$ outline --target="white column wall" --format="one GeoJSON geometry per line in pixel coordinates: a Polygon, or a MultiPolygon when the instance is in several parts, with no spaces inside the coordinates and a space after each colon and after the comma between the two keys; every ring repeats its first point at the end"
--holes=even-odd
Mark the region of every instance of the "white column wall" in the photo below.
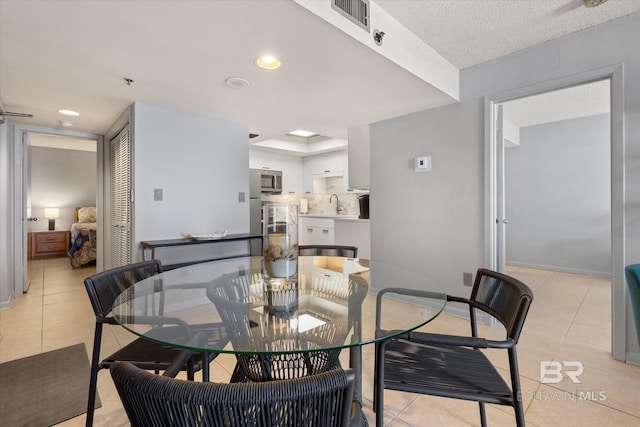
{"type": "Polygon", "coordinates": [[[134,189],[135,193],[134,214],[134,238],[139,260],[141,255],[139,241],[179,238],[188,233],[202,233],[225,230],[230,234],[249,233],[249,157],[248,128],[243,125],[192,115],[155,106],[136,103],[134,107],[134,189]],[[154,189],[163,189],[163,201],[154,201],[154,189]],[[245,192],[245,202],[239,202],[238,192],[245,192]]]}

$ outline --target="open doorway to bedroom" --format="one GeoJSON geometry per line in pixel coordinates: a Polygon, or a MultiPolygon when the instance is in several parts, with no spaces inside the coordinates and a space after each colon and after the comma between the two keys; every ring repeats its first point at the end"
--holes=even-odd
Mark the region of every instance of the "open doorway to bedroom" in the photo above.
{"type": "Polygon", "coordinates": [[[504,205],[507,224],[505,228],[505,257],[506,271],[531,286],[536,296],[536,304],[530,310],[536,320],[532,326],[544,337],[550,348],[556,345],[562,350],[579,348],[586,354],[612,353],[612,305],[611,158],[611,111],[610,78],[596,81],[521,98],[503,103],[504,169],[504,205]]]}
{"type": "Polygon", "coordinates": [[[26,292],[31,288],[37,289],[46,273],[91,275],[94,271],[97,258],[97,217],[96,210],[98,190],[97,179],[97,140],[33,132],[27,132],[26,137],[25,175],[27,266],[26,292]]]}
{"type": "MultiPolygon", "coordinates": [[[[606,197],[606,188],[602,187],[604,196],[594,196],[591,190],[595,185],[587,183],[592,177],[580,178],[570,171],[590,173],[592,165],[582,162],[575,168],[564,161],[557,170],[565,174],[564,178],[557,180],[553,186],[560,190],[566,190],[562,203],[570,198],[566,184],[569,179],[582,186],[579,201],[570,204],[570,222],[560,226],[569,230],[579,223],[585,225],[584,211],[595,212],[597,219],[592,215],[588,232],[572,239],[572,243],[585,246],[599,247],[597,259],[603,263],[592,262],[594,258],[580,256],[591,260],[588,267],[552,268],[558,275],[589,276],[593,282],[607,281],[610,299],[594,298],[596,304],[610,304],[609,328],[610,342],[609,352],[615,359],[624,361],[626,352],[626,294],[623,271],[624,267],[624,193],[623,168],[624,162],[623,113],[624,87],[622,77],[622,66],[612,66],[487,96],[485,100],[487,132],[485,141],[486,165],[486,209],[488,221],[485,229],[487,264],[495,267],[509,263],[516,268],[514,256],[509,256],[507,247],[505,235],[514,231],[513,223],[507,215],[505,196],[505,163],[502,119],[503,107],[505,103],[531,96],[579,86],[589,83],[601,83],[609,88],[607,107],[610,108],[609,117],[601,116],[601,136],[608,134],[608,148],[608,153],[595,160],[602,164],[609,163],[602,170],[603,176],[597,186],[608,186],[611,195],[606,197]],[[596,238],[583,239],[589,233],[599,233],[596,238]],[[610,275],[610,280],[602,276],[610,275]]],[[[559,217],[551,214],[560,204],[546,200],[542,205],[544,213],[538,215],[545,230],[555,227],[559,217]]],[[[524,268],[545,267],[552,264],[533,260],[527,255],[524,268]]],[[[573,161],[590,151],[579,145],[569,152],[574,155],[573,161]]],[[[527,160],[534,165],[551,165],[546,158],[527,160]]],[[[582,316],[586,322],[593,322],[597,316],[590,315],[582,316]]],[[[558,288],[554,287],[550,291],[552,300],[558,288]]],[[[579,142],[584,145],[587,137],[583,131],[583,138],[579,142]]],[[[562,252],[571,256],[571,250],[563,248],[562,252]]],[[[578,298],[582,303],[590,302],[585,299],[578,298]]],[[[550,135],[556,138],[558,130],[550,135]]],[[[604,113],[596,113],[592,118],[604,113]]],[[[587,128],[579,128],[580,133],[587,128]]],[[[588,326],[582,331],[589,330],[588,326]]]]}

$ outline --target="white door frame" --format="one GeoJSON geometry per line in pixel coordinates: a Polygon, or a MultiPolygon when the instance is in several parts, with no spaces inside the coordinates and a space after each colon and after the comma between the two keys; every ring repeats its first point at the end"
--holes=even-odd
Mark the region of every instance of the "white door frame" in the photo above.
{"type": "Polygon", "coordinates": [[[103,222],[104,218],[103,211],[104,185],[103,156],[103,136],[90,133],[26,125],[12,124],[14,180],[13,190],[13,216],[14,220],[13,229],[13,238],[15,259],[14,266],[14,298],[21,296],[24,291],[26,283],[26,269],[27,247],[26,236],[27,232],[26,217],[26,205],[27,167],[26,146],[27,142],[26,133],[39,133],[72,137],[76,138],[97,140],[97,187],[96,204],[98,217],[97,238],[98,242],[97,255],[97,271],[102,271],[103,267],[102,262],[104,251],[104,239],[103,222]]]}
{"type": "Polygon", "coordinates": [[[497,198],[496,179],[497,170],[496,153],[496,131],[494,122],[496,113],[496,105],[502,103],[524,97],[566,88],[605,79],[610,79],[611,85],[611,205],[612,307],[611,335],[612,339],[612,354],[615,359],[625,362],[627,328],[626,317],[626,294],[624,278],[625,255],[624,248],[625,232],[624,199],[625,164],[624,151],[624,70],[623,63],[590,71],[486,96],[485,103],[485,263],[489,268],[496,269],[498,265],[496,242],[496,202],[497,198]]]}

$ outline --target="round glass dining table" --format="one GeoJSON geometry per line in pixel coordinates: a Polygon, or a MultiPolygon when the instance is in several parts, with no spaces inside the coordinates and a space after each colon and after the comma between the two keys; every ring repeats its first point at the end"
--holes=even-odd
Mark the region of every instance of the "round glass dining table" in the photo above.
{"type": "MultiPolygon", "coordinates": [[[[446,306],[446,297],[437,283],[424,275],[403,267],[356,258],[313,256],[299,256],[296,281],[278,283],[263,275],[262,257],[236,258],[186,266],[144,279],[122,292],[116,299],[113,306],[114,317],[123,327],[137,335],[162,344],[199,352],[236,354],[237,364],[231,382],[259,381],[283,378],[280,373],[267,371],[280,363],[289,376],[305,375],[339,366],[337,356],[343,348],[350,348],[350,367],[356,370],[356,386],[354,394],[354,411],[361,416],[362,346],[397,337],[423,326],[438,316],[446,306]],[[403,293],[420,294],[420,299],[382,290],[386,288],[404,288],[403,293]],[[259,378],[251,378],[257,369],[259,378]],[[295,355],[302,355],[298,364],[295,355]],[[244,371],[237,368],[244,365],[244,371]]],[[[208,380],[208,367],[203,368],[203,379],[208,380]]]]}
{"type": "Polygon", "coordinates": [[[137,335],[163,344],[205,352],[248,354],[294,353],[360,346],[395,337],[421,327],[436,317],[446,305],[446,297],[437,283],[422,274],[403,267],[361,259],[317,256],[299,256],[298,261],[298,275],[295,289],[269,289],[262,275],[261,257],[237,258],[187,266],[144,279],[122,292],[116,299],[113,306],[114,317],[126,329],[137,335]],[[230,341],[213,339],[197,343],[192,340],[188,330],[209,324],[222,324],[228,329],[248,327],[247,331],[227,331],[236,338],[230,341]],[[391,293],[382,297],[376,314],[376,293],[384,288],[410,288],[427,293],[428,298],[412,301],[391,293]],[[183,328],[170,328],[177,333],[164,333],[158,325],[177,325],[183,328]],[[218,290],[234,285],[234,295],[224,295],[218,290]],[[221,306],[224,302],[233,303],[233,307],[221,306]],[[376,316],[380,325],[376,329],[376,316]]]}

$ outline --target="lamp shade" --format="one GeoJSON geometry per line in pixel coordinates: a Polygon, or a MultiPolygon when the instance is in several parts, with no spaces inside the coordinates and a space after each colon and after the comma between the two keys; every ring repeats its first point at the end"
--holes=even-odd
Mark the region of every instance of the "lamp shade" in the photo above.
{"type": "Polygon", "coordinates": [[[59,208],[45,208],[44,210],[44,214],[45,218],[58,218],[59,216],[59,208]]]}

